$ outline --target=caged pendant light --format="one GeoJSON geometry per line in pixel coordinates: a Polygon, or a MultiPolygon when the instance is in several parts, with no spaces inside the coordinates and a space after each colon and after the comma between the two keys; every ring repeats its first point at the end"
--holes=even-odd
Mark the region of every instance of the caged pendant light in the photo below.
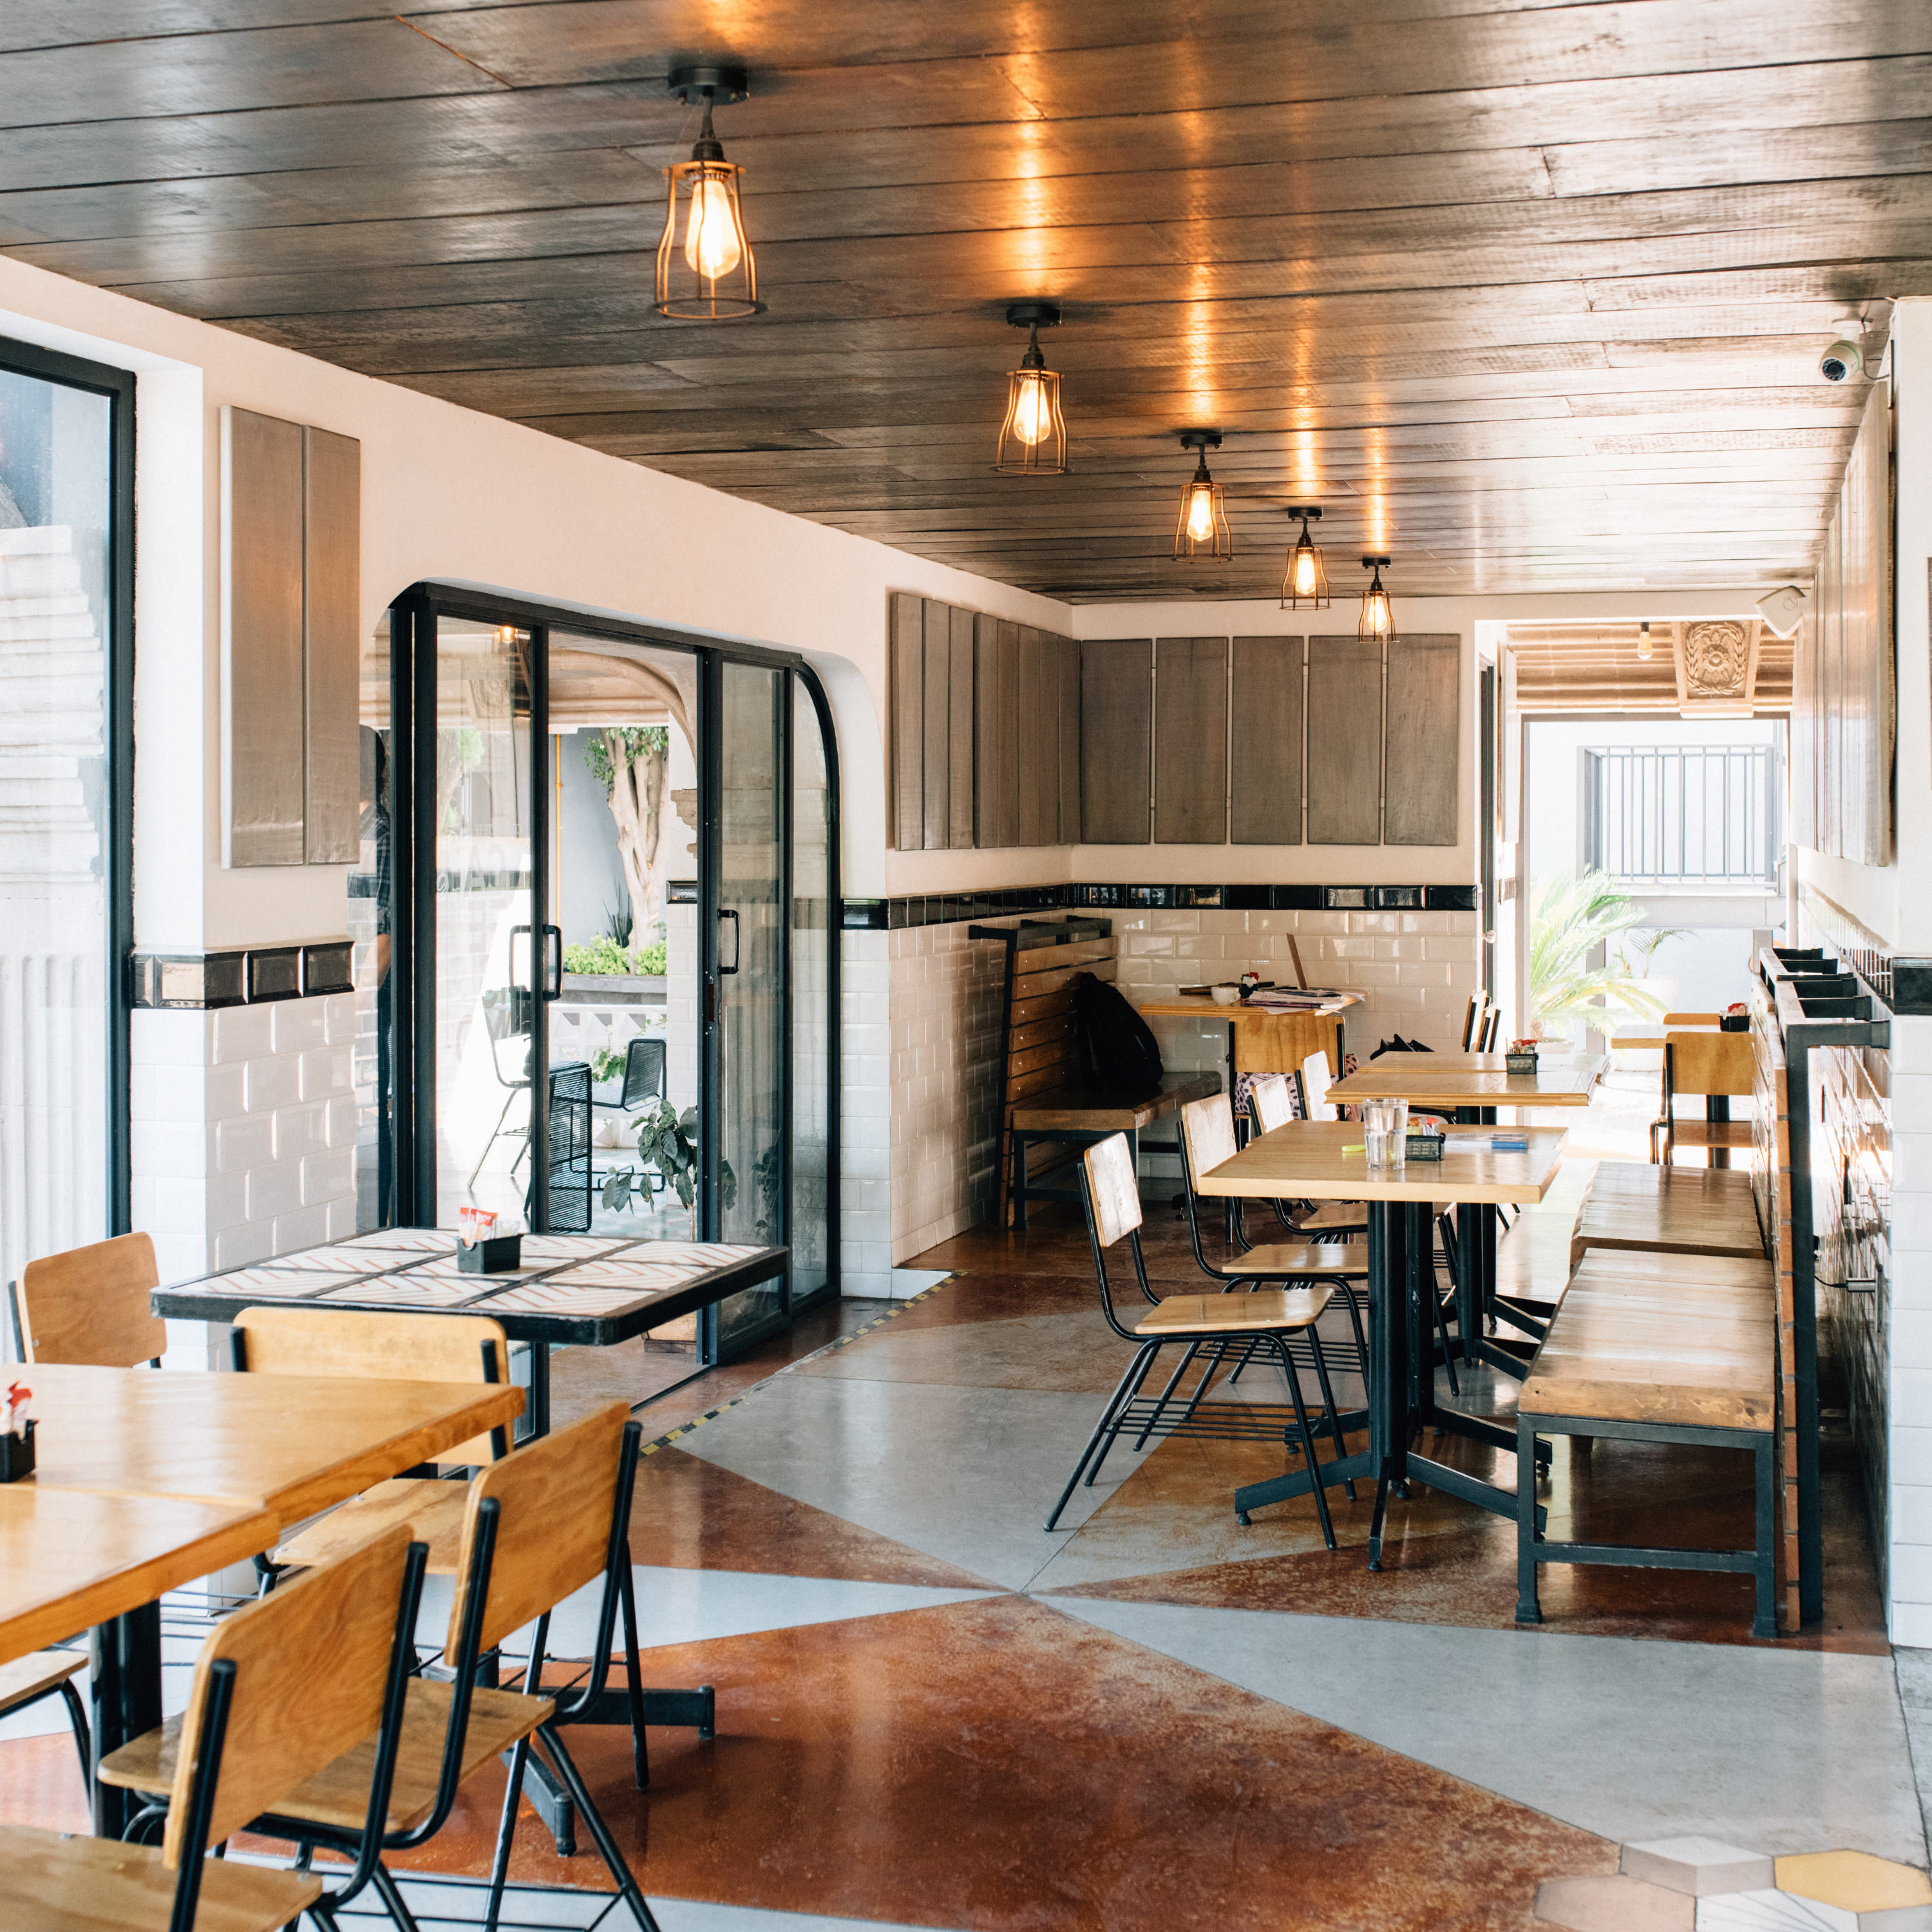
{"type": "Polygon", "coordinates": [[[1327,608],[1331,602],[1322,550],[1312,543],[1309,529],[1310,521],[1320,520],[1323,512],[1317,507],[1288,508],[1288,515],[1302,519],[1301,535],[1288,554],[1281,589],[1280,608],[1327,608]]]}
{"type": "Polygon", "coordinates": [[[1395,636],[1390,599],[1382,582],[1380,571],[1389,566],[1390,560],[1387,556],[1362,557],[1362,567],[1374,571],[1372,582],[1364,594],[1358,629],[1358,638],[1394,643],[1395,636]]]}
{"type": "Polygon", "coordinates": [[[1233,556],[1232,538],[1224,509],[1222,487],[1214,481],[1206,464],[1206,451],[1220,447],[1223,437],[1220,430],[1195,430],[1180,433],[1182,448],[1200,452],[1196,471],[1182,490],[1173,552],[1177,560],[1205,556],[1227,560],[1233,556]]]}
{"type": "Polygon", "coordinates": [[[727,67],[690,67],[673,70],[669,91],[688,104],[701,97],[705,108],[702,127],[689,160],[663,170],[669,188],[666,221],[657,253],[655,308],[666,317],[711,321],[746,317],[764,312],[766,305],[758,298],[754,260],[744,227],[738,190],[742,168],[726,160],[712,128],[712,108],[718,100],[730,105],[748,96],[745,70],[727,67]]]}
{"type": "Polygon", "coordinates": [[[1029,301],[1009,304],[1006,314],[1010,325],[1030,328],[1030,340],[1019,368],[1010,372],[1008,401],[997,446],[995,470],[1002,474],[1052,475],[1066,472],[1066,434],[1060,405],[1060,374],[1046,368],[1038,340],[1039,328],[1058,326],[1062,316],[1058,304],[1029,301]]]}

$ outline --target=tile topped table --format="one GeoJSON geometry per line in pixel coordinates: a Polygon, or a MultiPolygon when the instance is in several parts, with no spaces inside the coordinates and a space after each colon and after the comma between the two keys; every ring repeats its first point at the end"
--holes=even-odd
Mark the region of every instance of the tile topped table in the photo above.
{"type": "MultiPolygon", "coordinates": [[[[1368,1204],[1370,1325],[1370,1450],[1319,1466],[1324,1486],[1360,1475],[1375,1478],[1378,1490],[1370,1542],[1370,1569],[1378,1570],[1388,1489],[1412,1478],[1513,1520],[1516,1496],[1417,1452],[1408,1445],[1422,1427],[1444,1428],[1513,1451],[1516,1438],[1490,1424],[1436,1406],[1433,1384],[1433,1335],[1427,1310],[1436,1293],[1430,1210],[1434,1202],[1532,1205],[1543,1199],[1560,1165],[1564,1135],[1531,1130],[1526,1150],[1446,1151],[1442,1161],[1412,1162],[1400,1168],[1370,1170],[1358,1147],[1362,1130],[1357,1124],[1294,1121],[1256,1138],[1232,1158],[1198,1178],[1198,1192],[1216,1197],[1362,1200],[1368,1204]]],[[[1240,1514],[1310,1490],[1315,1472],[1301,1471],[1237,1490],[1234,1504],[1240,1514]]]]}
{"type": "Polygon", "coordinates": [[[412,1310],[487,1316],[499,1322],[510,1340],[530,1342],[531,1433],[544,1434],[549,1427],[548,1348],[556,1346],[611,1346],[783,1274],[790,1261],[786,1247],[586,1235],[524,1235],[517,1270],[484,1276],[460,1271],[456,1233],[446,1229],[400,1228],[380,1230],[160,1289],[152,1298],[154,1312],[171,1318],[226,1322],[237,1306],[289,1305],[384,1312],[412,1310]]]}

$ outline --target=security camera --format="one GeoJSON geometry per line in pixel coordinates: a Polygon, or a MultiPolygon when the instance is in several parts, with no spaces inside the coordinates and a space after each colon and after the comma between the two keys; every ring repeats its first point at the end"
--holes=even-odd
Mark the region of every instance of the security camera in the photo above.
{"type": "Polygon", "coordinates": [[[1780,639],[1790,638],[1799,627],[1807,600],[1802,591],[1795,586],[1787,586],[1772,592],[1758,602],[1758,608],[1772,634],[1780,639]]]}
{"type": "Polygon", "coordinates": [[[1863,319],[1853,316],[1840,318],[1833,326],[1840,332],[1840,338],[1833,341],[1823,352],[1819,364],[1820,373],[1828,382],[1840,382],[1860,371],[1863,364],[1862,343],[1863,319]]]}

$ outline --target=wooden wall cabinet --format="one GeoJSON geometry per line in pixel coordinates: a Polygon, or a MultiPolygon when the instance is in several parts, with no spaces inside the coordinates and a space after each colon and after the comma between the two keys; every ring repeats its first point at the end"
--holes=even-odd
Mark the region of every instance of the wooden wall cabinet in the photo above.
{"type": "Polygon", "coordinates": [[[1387,650],[1383,843],[1391,845],[1452,846],[1457,844],[1461,716],[1460,688],[1460,638],[1448,634],[1404,635],[1387,650]]]}
{"type": "Polygon", "coordinates": [[[1232,640],[1229,841],[1244,844],[1300,844],[1303,840],[1305,644],[1300,638],[1250,637],[1232,640]]]}
{"type": "Polygon", "coordinates": [[[1383,739],[1382,644],[1378,640],[1341,637],[1311,637],[1307,641],[1307,842],[1372,846],[1380,843],[1383,739]]]}
{"type": "Polygon", "coordinates": [[[1226,844],[1228,838],[1228,639],[1221,637],[1160,639],[1155,646],[1154,839],[1156,844],[1226,844]]]}
{"type": "Polygon", "coordinates": [[[1080,830],[1083,844],[1143,844],[1150,842],[1154,646],[1150,640],[1083,640],[1080,645],[1080,830]]]}

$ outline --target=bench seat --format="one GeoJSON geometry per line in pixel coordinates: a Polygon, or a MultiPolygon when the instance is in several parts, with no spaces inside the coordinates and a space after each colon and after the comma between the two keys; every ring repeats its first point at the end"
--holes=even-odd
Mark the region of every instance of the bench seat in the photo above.
{"type": "Polygon", "coordinates": [[[1544,1562],[1583,1562],[1750,1573],[1756,1583],[1753,1635],[1774,1636],[1776,1306],[1769,1262],[1738,1258],[1591,1252],[1579,1265],[1518,1395],[1518,1469],[1532,1469],[1538,1437],[1559,1434],[1734,1448],[1753,1452],[1756,1468],[1755,1547],[1728,1551],[1664,1550],[1546,1541],[1535,1528],[1534,1481],[1520,1484],[1517,1622],[1540,1623],[1537,1572],[1544,1562]]]}
{"type": "Polygon", "coordinates": [[[1220,1075],[1211,1072],[1181,1072],[1165,1075],[1154,1092],[1134,1102],[1076,1086],[1064,1086],[1029,1096],[1012,1107],[1009,1130],[1012,1176],[1010,1187],[1017,1229],[1028,1227],[1028,1202],[1042,1199],[1079,1201],[1078,1189],[1041,1186],[1037,1181],[1077,1160],[1081,1149],[1116,1133],[1125,1133],[1137,1166],[1140,1132],[1160,1119],[1178,1114],[1183,1104],[1218,1094],[1222,1087],[1220,1075]],[[1031,1150],[1042,1144],[1060,1144],[1065,1150],[1036,1165],[1031,1150]]]}
{"type": "Polygon", "coordinates": [[[1761,1258],[1765,1252],[1750,1175],[1741,1170],[1664,1167],[1646,1163],[1600,1162],[1586,1193],[1571,1240],[1573,1266],[1591,1249],[1648,1250],[1706,1257],[1761,1258]]]}

